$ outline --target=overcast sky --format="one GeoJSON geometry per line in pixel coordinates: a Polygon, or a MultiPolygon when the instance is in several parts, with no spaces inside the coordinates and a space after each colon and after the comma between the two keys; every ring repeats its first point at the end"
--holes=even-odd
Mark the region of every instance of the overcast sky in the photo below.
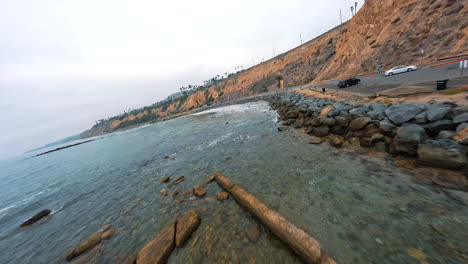
{"type": "MultiPolygon", "coordinates": [[[[300,44],[299,33],[307,41],[339,24],[339,9],[342,9],[344,21],[351,17],[350,6],[354,4],[355,0],[332,0],[322,1],[300,0],[244,0],[230,1],[208,0],[174,0],[168,1],[142,0],[0,0],[0,158],[23,152],[83,131],[91,127],[95,120],[115,115],[126,109],[155,103],[188,84],[199,84],[215,75],[234,70],[235,66],[241,65],[247,68],[273,56],[273,47],[278,55],[300,44]]],[[[359,0],[358,7],[365,1],[359,0]]]]}

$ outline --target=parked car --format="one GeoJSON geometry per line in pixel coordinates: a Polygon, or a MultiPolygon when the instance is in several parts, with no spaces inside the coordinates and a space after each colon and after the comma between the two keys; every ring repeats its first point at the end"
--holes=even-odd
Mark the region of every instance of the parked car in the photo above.
{"type": "Polygon", "coordinates": [[[339,88],[344,88],[358,84],[362,81],[361,80],[357,78],[349,78],[351,79],[347,79],[339,82],[338,85],[339,88]]]}
{"type": "Polygon", "coordinates": [[[400,73],[409,72],[413,71],[418,69],[416,65],[406,66],[405,66],[401,65],[403,66],[398,66],[394,67],[391,69],[385,72],[385,76],[389,76],[400,73]]]}

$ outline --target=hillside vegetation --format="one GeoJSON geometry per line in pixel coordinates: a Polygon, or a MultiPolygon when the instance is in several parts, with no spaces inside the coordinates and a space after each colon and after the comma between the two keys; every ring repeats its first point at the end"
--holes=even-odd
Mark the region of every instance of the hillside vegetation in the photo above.
{"type": "Polygon", "coordinates": [[[386,0],[367,0],[365,4],[351,20],[294,49],[253,67],[239,72],[205,87],[173,99],[161,102],[98,122],[94,127],[82,134],[86,137],[107,133],[122,128],[154,120],[222,101],[227,101],[268,91],[279,89],[279,79],[283,79],[285,87],[317,82],[372,72],[378,59],[386,68],[400,64],[419,64],[421,60],[421,50],[424,50],[424,62],[436,61],[441,58],[468,53],[467,35],[468,31],[468,6],[466,0],[386,0]]]}

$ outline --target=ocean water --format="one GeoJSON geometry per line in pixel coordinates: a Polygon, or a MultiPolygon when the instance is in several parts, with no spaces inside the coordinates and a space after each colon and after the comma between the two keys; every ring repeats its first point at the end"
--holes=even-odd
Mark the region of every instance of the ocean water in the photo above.
{"type": "Polygon", "coordinates": [[[102,252],[93,263],[123,263],[127,257],[136,255],[138,250],[179,215],[194,207],[200,212],[202,223],[182,249],[175,249],[168,263],[270,263],[300,263],[300,259],[231,198],[223,202],[216,201],[216,193],[222,190],[215,182],[206,185],[207,195],[201,199],[182,194],[184,190],[192,190],[193,186],[204,182],[206,176],[218,170],[295,224],[304,229],[321,243],[325,251],[339,263],[468,263],[468,208],[450,198],[441,190],[411,182],[411,174],[395,167],[390,160],[348,150],[336,150],[328,145],[308,145],[308,136],[293,130],[277,132],[276,114],[264,101],[220,108],[147,126],[103,136],[92,142],[37,157],[29,157],[0,164],[0,263],[63,263],[66,252],[83,241],[105,224],[111,224],[119,230],[110,240],[105,241],[102,252]],[[179,197],[163,197],[159,192],[168,185],[160,183],[160,179],[169,175],[172,180],[185,175],[185,181],[170,188],[170,192],[179,191],[179,197]],[[21,223],[46,207],[54,212],[48,218],[27,228],[18,228],[21,223]],[[249,238],[247,231],[260,228],[260,237],[256,241],[249,238]]]}

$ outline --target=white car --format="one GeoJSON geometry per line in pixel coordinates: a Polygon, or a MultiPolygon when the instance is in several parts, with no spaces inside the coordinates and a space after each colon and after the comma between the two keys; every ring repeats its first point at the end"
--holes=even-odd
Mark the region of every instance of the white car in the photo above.
{"type": "Polygon", "coordinates": [[[389,76],[400,73],[409,72],[413,71],[418,69],[416,65],[413,65],[409,66],[398,66],[394,67],[391,69],[385,72],[385,76],[389,76]]]}

